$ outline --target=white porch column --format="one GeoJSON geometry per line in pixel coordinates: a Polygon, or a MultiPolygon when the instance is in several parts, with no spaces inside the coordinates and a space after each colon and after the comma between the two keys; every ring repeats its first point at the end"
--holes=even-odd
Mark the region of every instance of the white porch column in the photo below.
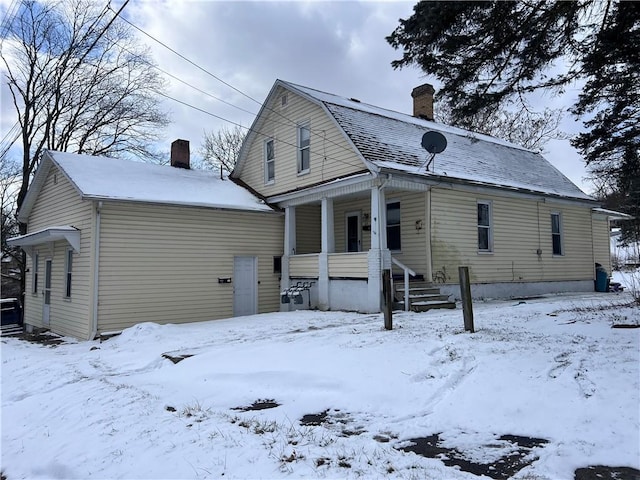
{"type": "Polygon", "coordinates": [[[330,310],[328,254],[335,252],[334,225],[333,198],[322,198],[321,209],[321,252],[318,259],[319,263],[318,268],[318,301],[320,310],[330,310]]]}
{"type": "MultiPolygon", "coordinates": [[[[290,281],[289,260],[290,256],[295,254],[296,248],[296,228],[295,207],[285,207],[285,214],[284,237],[284,246],[281,264],[281,283],[280,287],[282,292],[290,287],[290,281]]],[[[280,303],[280,311],[290,311],[290,304],[280,303]]]]}
{"type": "Polygon", "coordinates": [[[373,186],[371,190],[371,248],[368,253],[368,309],[372,312],[380,312],[382,304],[382,286],[383,252],[387,251],[386,246],[386,224],[385,217],[386,207],[384,191],[377,186],[373,186]]]}

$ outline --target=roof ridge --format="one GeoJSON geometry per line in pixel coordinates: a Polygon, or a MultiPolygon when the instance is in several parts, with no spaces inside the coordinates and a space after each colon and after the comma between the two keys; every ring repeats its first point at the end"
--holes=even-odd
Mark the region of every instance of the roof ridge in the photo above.
{"type": "Polygon", "coordinates": [[[436,129],[444,132],[480,140],[486,141],[507,147],[538,154],[541,152],[532,150],[504,139],[490,135],[465,129],[458,127],[416,117],[403,112],[382,107],[362,101],[353,97],[348,98],[343,96],[306,86],[283,80],[279,80],[283,83],[303,91],[310,91],[314,92],[341,100],[344,103],[337,103],[333,101],[313,96],[319,101],[325,104],[330,104],[345,108],[349,108],[384,117],[420,126],[427,127],[430,125],[436,125],[436,129]],[[361,107],[368,107],[376,111],[368,111],[361,107]],[[397,118],[398,114],[404,118],[397,118]]]}

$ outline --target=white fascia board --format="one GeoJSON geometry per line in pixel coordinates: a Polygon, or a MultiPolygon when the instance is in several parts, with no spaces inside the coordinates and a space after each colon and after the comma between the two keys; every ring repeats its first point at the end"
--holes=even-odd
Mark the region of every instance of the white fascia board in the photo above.
{"type": "Polygon", "coordinates": [[[400,178],[415,183],[421,183],[433,187],[437,187],[470,192],[475,192],[503,197],[535,200],[547,203],[570,204],[577,204],[585,206],[593,207],[599,203],[595,200],[590,200],[559,196],[548,193],[520,189],[512,187],[495,184],[489,185],[478,182],[476,183],[465,180],[433,175],[428,177],[421,175],[411,175],[404,172],[384,169],[382,174],[387,173],[390,178],[400,178]]]}
{"type": "Polygon", "coordinates": [[[323,198],[333,198],[353,193],[364,191],[372,188],[379,180],[370,173],[362,173],[342,179],[329,182],[324,184],[270,197],[267,200],[269,204],[277,205],[281,208],[315,202],[319,201],[323,198]]]}
{"type": "Polygon", "coordinates": [[[94,201],[113,202],[133,203],[145,205],[161,205],[183,207],[206,208],[204,209],[221,210],[238,211],[250,213],[255,213],[274,214],[281,215],[282,213],[265,204],[262,208],[251,208],[243,206],[238,206],[219,204],[191,202],[179,202],[144,200],[94,195],[83,195],[82,200],[94,201]]]}
{"type": "Polygon", "coordinates": [[[609,220],[629,220],[634,218],[633,216],[624,213],[606,209],[602,208],[593,208],[592,210],[593,214],[607,216],[609,220]]]}
{"type": "Polygon", "coordinates": [[[229,176],[233,178],[239,178],[246,161],[250,147],[258,136],[268,136],[260,132],[265,120],[265,110],[271,111],[274,110],[269,104],[273,103],[277,89],[283,85],[281,80],[276,80],[270,91],[261,106],[244,139],[239,153],[237,162],[229,176]]]}

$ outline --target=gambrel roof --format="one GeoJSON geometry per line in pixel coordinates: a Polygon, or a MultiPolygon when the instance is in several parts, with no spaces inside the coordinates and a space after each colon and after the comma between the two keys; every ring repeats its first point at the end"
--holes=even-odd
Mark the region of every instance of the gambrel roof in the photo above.
{"type": "Polygon", "coordinates": [[[355,148],[355,152],[364,162],[368,168],[391,173],[396,172],[420,177],[437,182],[454,182],[505,189],[584,201],[594,201],[538,153],[496,138],[400,113],[295,84],[278,80],[271,91],[270,98],[279,86],[298,94],[319,105],[331,116],[355,148]],[[436,155],[428,171],[424,166],[420,168],[430,156],[421,146],[422,135],[428,131],[437,131],[444,135],[448,145],[445,151],[436,155]]]}

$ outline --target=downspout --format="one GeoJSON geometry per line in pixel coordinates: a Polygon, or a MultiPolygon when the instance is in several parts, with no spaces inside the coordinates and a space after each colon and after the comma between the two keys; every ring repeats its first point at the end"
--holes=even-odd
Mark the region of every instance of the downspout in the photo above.
{"type": "Polygon", "coordinates": [[[94,264],[93,293],[93,310],[91,331],[88,340],[94,340],[97,334],[98,326],[98,314],[99,272],[100,246],[101,214],[101,210],[103,206],[103,201],[98,201],[96,209],[96,218],[94,232],[94,247],[93,252],[94,256],[93,260],[94,264]]]}

